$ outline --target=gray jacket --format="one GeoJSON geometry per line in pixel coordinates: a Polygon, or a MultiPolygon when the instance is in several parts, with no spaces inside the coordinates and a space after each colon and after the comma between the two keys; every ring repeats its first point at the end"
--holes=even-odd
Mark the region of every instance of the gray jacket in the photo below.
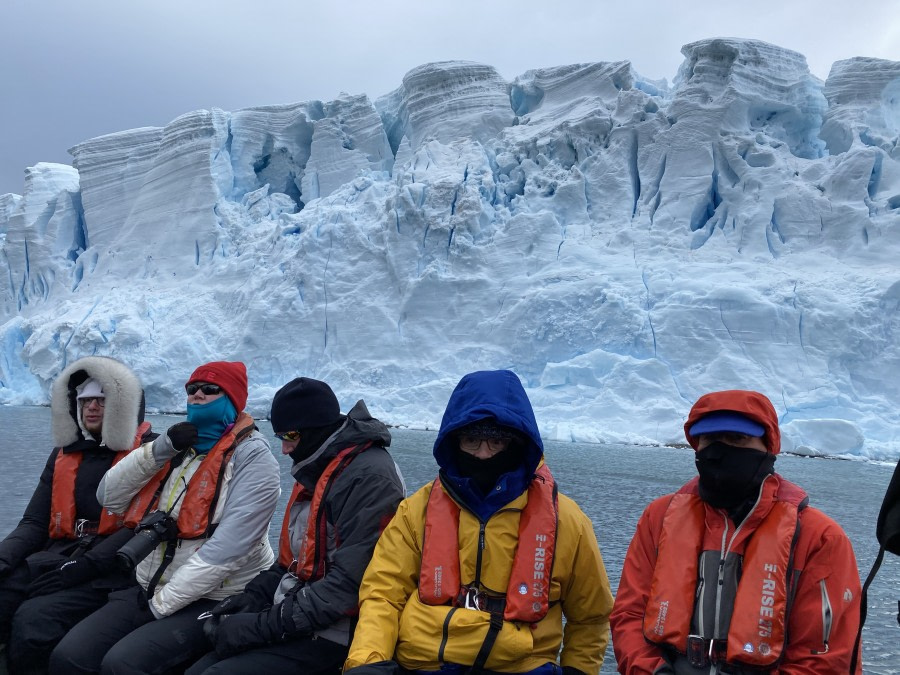
{"type": "MultiPolygon", "coordinates": [[[[277,603],[292,594],[292,620],[298,634],[312,633],[340,644],[348,644],[353,618],[357,614],[359,586],[379,536],[405,495],[405,487],[398,468],[385,448],[391,441],[387,427],[369,414],[364,402],[359,400],[349,413],[344,423],[315,453],[292,468],[295,479],[311,492],[325,469],[338,453],[348,447],[371,442],[371,446],[356,456],[333,481],[325,494],[322,504],[327,525],[326,570],[323,578],[307,583],[300,582],[292,573],[283,574],[273,599],[277,603]]],[[[310,502],[297,500],[289,510],[289,534],[292,553],[296,556],[307,529],[310,502]]]]}

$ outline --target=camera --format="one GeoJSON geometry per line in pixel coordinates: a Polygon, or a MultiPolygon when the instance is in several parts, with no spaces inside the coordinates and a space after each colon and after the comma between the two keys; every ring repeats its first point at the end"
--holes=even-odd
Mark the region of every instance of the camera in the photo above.
{"type": "Polygon", "coordinates": [[[177,526],[176,521],[163,511],[154,511],[144,517],[134,530],[135,536],[119,549],[116,554],[118,561],[125,569],[130,570],[135,567],[145,558],[163,541],[174,541],[177,537],[177,526]]]}

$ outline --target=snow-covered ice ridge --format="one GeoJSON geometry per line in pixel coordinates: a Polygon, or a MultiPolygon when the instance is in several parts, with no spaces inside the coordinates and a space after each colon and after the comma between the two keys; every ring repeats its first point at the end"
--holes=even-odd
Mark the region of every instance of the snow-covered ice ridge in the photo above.
{"type": "Polygon", "coordinates": [[[889,460],[900,456],[900,63],[866,58],[837,61],[825,83],[811,75],[803,55],[773,45],[741,39],[707,39],[683,47],[684,61],[672,85],[639,76],[628,61],[570,65],[529,71],[507,83],[491,66],[464,62],[428,63],[407,73],[398,89],[373,101],[365,95],[239,110],[190,111],[163,128],[135,129],[85,141],[71,149],[74,167],[40,164],[27,170],[24,195],[0,195],[3,283],[0,306],[0,402],[44,404],[51,381],[69,361],[88,354],[114,355],[132,365],[143,379],[150,409],[183,410],[183,382],[195,366],[210,359],[241,359],[250,368],[250,410],[263,415],[276,388],[299,374],[330,382],[345,408],[361,397],[387,423],[434,428],[458,377],[475,369],[512,368],[526,385],[546,439],[636,443],[676,443],[692,401],[709,390],[746,387],[767,393],[780,413],[787,450],[889,460]]]}

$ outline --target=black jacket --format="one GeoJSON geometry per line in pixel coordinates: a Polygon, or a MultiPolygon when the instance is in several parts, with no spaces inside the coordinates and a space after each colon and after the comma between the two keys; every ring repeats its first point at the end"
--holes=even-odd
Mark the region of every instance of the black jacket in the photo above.
{"type": "MultiPolygon", "coordinates": [[[[405,488],[397,467],[386,448],[390,443],[390,433],[385,425],[370,415],[363,401],[359,401],[348,414],[345,424],[309,458],[295,465],[292,471],[296,480],[309,490],[313,490],[324,469],[341,450],[359,444],[372,443],[371,447],[358,455],[333,481],[326,493],[321,507],[325,512],[328,536],[325,543],[327,564],[324,577],[306,584],[300,583],[279,565],[259,576],[278,586],[273,599],[278,603],[287,593],[291,605],[292,623],[297,634],[313,633],[339,643],[347,644],[358,605],[359,585],[381,532],[393,515],[404,496],[405,488]]],[[[305,531],[309,503],[294,505],[297,512],[292,520],[295,530],[305,531]]],[[[259,587],[255,580],[250,584],[259,587]]]]}

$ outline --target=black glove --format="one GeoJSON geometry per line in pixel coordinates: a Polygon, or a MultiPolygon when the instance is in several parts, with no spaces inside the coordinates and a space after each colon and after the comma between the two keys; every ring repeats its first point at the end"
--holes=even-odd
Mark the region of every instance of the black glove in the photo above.
{"type": "Polygon", "coordinates": [[[259,593],[250,592],[249,583],[243,592],[224,599],[209,612],[210,616],[203,625],[203,633],[211,645],[215,646],[217,633],[222,619],[235,614],[257,613],[271,606],[272,594],[268,598],[269,602],[263,599],[259,593]]]}
{"type": "Polygon", "coordinates": [[[261,604],[253,595],[243,592],[224,599],[212,609],[210,611],[210,615],[222,617],[229,615],[244,613],[254,613],[259,612],[266,608],[266,605],[261,604]]]}
{"type": "Polygon", "coordinates": [[[28,590],[29,597],[48,595],[90,581],[98,576],[97,568],[90,560],[83,558],[74,558],[64,562],[58,567],[39,576],[30,583],[28,590]]]}
{"type": "Polygon", "coordinates": [[[179,452],[186,450],[194,446],[198,440],[198,431],[196,426],[189,422],[181,422],[169,427],[166,433],[176,451],[179,452]]]}
{"type": "Polygon", "coordinates": [[[272,605],[274,596],[279,586],[282,579],[287,572],[286,568],[277,564],[267,570],[261,572],[244,587],[243,594],[253,597],[257,605],[254,609],[248,611],[260,611],[272,605]]]}
{"type": "Polygon", "coordinates": [[[254,648],[284,641],[292,625],[286,626],[282,618],[283,603],[278,603],[267,611],[251,613],[243,613],[222,617],[214,631],[214,645],[216,654],[224,659],[254,648]]]}

